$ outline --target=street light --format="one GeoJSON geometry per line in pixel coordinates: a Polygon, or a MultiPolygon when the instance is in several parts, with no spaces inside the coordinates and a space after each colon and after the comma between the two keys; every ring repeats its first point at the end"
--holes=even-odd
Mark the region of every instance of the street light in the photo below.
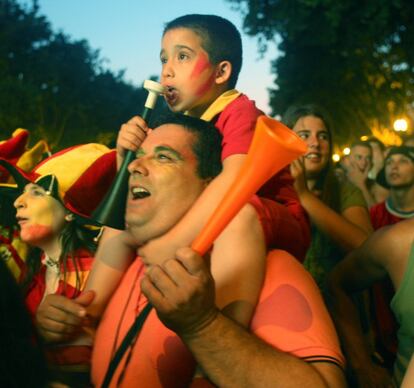
{"type": "Polygon", "coordinates": [[[393,126],[395,131],[398,132],[403,132],[407,131],[408,124],[406,120],[404,119],[398,119],[394,121],[393,126]]]}

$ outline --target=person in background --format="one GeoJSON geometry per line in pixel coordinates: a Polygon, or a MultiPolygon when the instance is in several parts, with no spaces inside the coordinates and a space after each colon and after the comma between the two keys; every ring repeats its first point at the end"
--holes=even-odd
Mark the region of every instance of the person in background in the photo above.
{"type": "MultiPolygon", "coordinates": [[[[28,251],[28,246],[19,237],[18,227],[16,222],[14,209],[12,204],[13,200],[8,196],[4,195],[0,197],[0,256],[6,263],[16,280],[20,282],[22,278],[28,251]]],[[[11,164],[16,166],[27,172],[31,171],[45,156],[48,151],[48,144],[44,141],[39,141],[33,146],[29,148],[29,139],[30,135],[28,130],[20,128],[13,132],[10,138],[0,141],[0,158],[7,160],[11,164]]],[[[0,184],[6,184],[11,182],[12,180],[8,171],[0,166],[0,184]]]]}
{"type": "Polygon", "coordinates": [[[412,137],[408,137],[403,140],[403,145],[409,147],[414,147],[414,136],[410,136],[412,137]]]}
{"type": "Polygon", "coordinates": [[[291,171],[295,181],[295,187],[302,205],[310,217],[312,229],[312,243],[305,260],[304,265],[314,277],[323,291],[326,277],[330,271],[342,258],[344,254],[357,247],[368,237],[372,230],[365,201],[359,189],[347,182],[339,182],[331,168],[332,138],[332,128],[326,113],[320,108],[314,105],[291,106],[284,115],[282,121],[302,138],[308,144],[308,150],[305,156],[291,163],[291,171]]]}
{"type": "MultiPolygon", "coordinates": [[[[385,159],[385,167],[377,174],[377,183],[389,190],[389,196],[386,200],[370,208],[370,216],[374,231],[385,226],[394,224],[403,220],[414,216],[414,149],[410,147],[402,146],[400,147],[391,147],[385,159]]],[[[392,368],[397,350],[397,339],[396,334],[398,326],[394,316],[389,306],[395,292],[393,285],[390,279],[387,276],[385,279],[375,282],[370,289],[371,298],[370,298],[371,323],[373,330],[376,353],[379,362],[385,367],[392,368]]]]}
{"type": "Polygon", "coordinates": [[[372,179],[376,179],[376,177],[379,172],[384,166],[385,150],[386,150],[385,146],[377,137],[373,136],[372,136],[367,139],[367,141],[370,145],[372,150],[372,160],[373,166],[368,176],[372,179]]]}
{"type": "Polygon", "coordinates": [[[115,152],[99,144],[86,144],[64,150],[47,158],[30,172],[26,173],[4,160],[0,160],[0,164],[13,176],[17,184],[1,187],[0,191],[14,189],[16,216],[20,229],[19,238],[31,247],[26,263],[22,284],[26,305],[41,336],[45,342],[51,381],[65,384],[71,387],[88,387],[92,339],[88,334],[77,336],[76,342],[66,333],[58,333],[59,326],[53,314],[67,298],[76,299],[80,305],[88,305],[93,298],[93,293],[81,294],[92,266],[97,228],[91,229],[84,225],[89,222],[87,217],[99,202],[108,188],[116,171],[115,152]]]}
{"type": "Polygon", "coordinates": [[[350,148],[349,162],[347,165],[347,177],[350,182],[360,189],[364,197],[369,208],[376,204],[385,200],[388,195],[388,190],[377,184],[374,179],[369,178],[369,173],[373,167],[372,160],[372,149],[369,142],[358,141],[353,143],[350,148]]]}
{"type": "Polygon", "coordinates": [[[33,388],[46,387],[47,381],[47,374],[46,359],[42,348],[36,340],[37,334],[29,314],[25,306],[23,297],[15,279],[4,261],[0,260],[0,308],[0,313],[1,317],[0,324],[0,387],[18,388],[22,387],[33,388]]]}
{"type": "Polygon", "coordinates": [[[413,355],[410,362],[403,380],[401,386],[401,388],[410,388],[414,386],[414,355],[413,355]]]}
{"type": "Polygon", "coordinates": [[[361,331],[358,314],[352,302],[352,294],[367,288],[376,281],[383,279],[388,275],[391,279],[396,292],[391,301],[391,307],[400,326],[398,330],[398,349],[392,375],[392,380],[396,387],[400,385],[414,350],[414,304],[413,300],[414,288],[414,247],[413,243],[414,219],[410,218],[394,225],[384,227],[378,230],[361,246],[353,251],[341,262],[335,268],[329,277],[330,304],[331,312],[341,338],[348,361],[355,376],[352,386],[373,388],[390,387],[391,381],[391,375],[387,370],[376,363],[361,331]]]}

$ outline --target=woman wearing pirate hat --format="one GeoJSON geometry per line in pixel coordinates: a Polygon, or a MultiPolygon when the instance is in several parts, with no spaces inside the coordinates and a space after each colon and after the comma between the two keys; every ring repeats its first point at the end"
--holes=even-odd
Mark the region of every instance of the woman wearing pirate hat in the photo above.
{"type": "Polygon", "coordinates": [[[32,248],[27,260],[22,283],[26,304],[46,344],[46,352],[50,367],[52,380],[67,384],[71,387],[86,386],[89,381],[89,361],[92,341],[89,335],[85,334],[77,337],[76,343],[71,340],[71,335],[56,335],[52,330],[44,330],[40,322],[45,319],[54,319],[46,316],[38,317],[59,302],[59,296],[78,300],[86,304],[92,300],[93,295],[80,295],[83,289],[92,265],[97,228],[89,227],[93,223],[88,217],[98,204],[108,188],[116,172],[115,153],[104,146],[97,144],[86,144],[64,150],[44,160],[30,173],[26,173],[10,163],[0,159],[0,165],[4,167],[15,180],[16,184],[1,185],[0,192],[14,197],[17,221],[20,227],[20,238],[32,248]]]}

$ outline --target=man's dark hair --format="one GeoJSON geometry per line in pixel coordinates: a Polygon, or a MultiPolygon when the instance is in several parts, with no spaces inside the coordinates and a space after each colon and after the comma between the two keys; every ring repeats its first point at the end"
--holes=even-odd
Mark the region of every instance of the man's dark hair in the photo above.
{"type": "Polygon", "coordinates": [[[384,143],[380,141],[377,137],[373,136],[372,136],[365,140],[369,143],[376,143],[384,153],[385,150],[385,146],[384,143]]]}
{"type": "Polygon", "coordinates": [[[242,61],[242,46],[241,35],[235,26],[228,20],[215,15],[189,14],[177,18],[167,23],[164,28],[163,35],[170,30],[178,28],[186,28],[191,30],[201,37],[202,46],[209,56],[211,63],[216,64],[222,61],[228,61],[232,64],[232,69],[228,84],[230,88],[234,88],[236,84],[241,69],[242,61]]]}
{"type": "Polygon", "coordinates": [[[188,116],[178,113],[170,113],[158,117],[152,124],[153,128],[167,124],[174,124],[182,126],[187,131],[195,135],[196,139],[192,147],[192,149],[198,161],[197,170],[197,175],[202,179],[207,179],[216,177],[222,171],[221,150],[221,145],[222,137],[217,128],[211,123],[195,117],[188,116]]]}
{"type": "Polygon", "coordinates": [[[353,142],[350,147],[351,151],[354,147],[359,146],[364,147],[370,150],[372,154],[372,148],[369,142],[367,141],[358,140],[358,141],[353,142]]]}

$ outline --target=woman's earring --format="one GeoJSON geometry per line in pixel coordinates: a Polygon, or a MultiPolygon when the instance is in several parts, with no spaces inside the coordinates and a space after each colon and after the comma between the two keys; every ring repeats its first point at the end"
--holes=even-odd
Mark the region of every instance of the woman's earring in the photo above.
{"type": "Polygon", "coordinates": [[[65,215],[65,220],[68,222],[70,222],[74,220],[74,215],[71,213],[69,213],[65,215]]]}

